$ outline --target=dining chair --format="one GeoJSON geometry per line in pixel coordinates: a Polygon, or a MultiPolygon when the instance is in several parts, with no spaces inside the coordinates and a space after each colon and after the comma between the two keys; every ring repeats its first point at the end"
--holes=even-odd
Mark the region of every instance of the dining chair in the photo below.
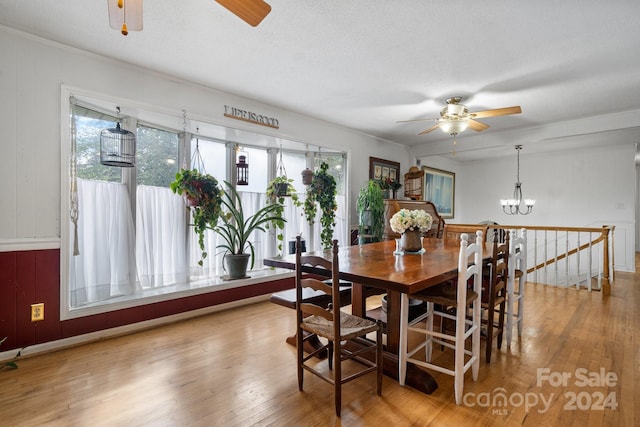
{"type": "Polygon", "coordinates": [[[333,240],[332,261],[313,255],[302,256],[299,241],[296,247],[296,303],[298,390],[303,391],[303,379],[305,370],[321,378],[334,386],[335,407],[336,414],[339,418],[341,411],[341,385],[372,372],[377,372],[377,394],[381,396],[383,367],[382,350],[382,327],[381,323],[342,312],[339,308],[342,306],[339,282],[338,241],[333,240]],[[327,308],[303,300],[303,290],[308,288],[331,295],[332,302],[327,308]],[[304,342],[309,333],[326,339],[327,344],[306,355],[303,350],[304,342]],[[332,279],[330,284],[317,279],[303,275],[303,270],[310,270],[317,272],[322,269],[329,271],[332,279]],[[325,362],[306,363],[317,353],[325,350],[329,353],[326,361],[328,369],[323,369],[325,362]],[[357,359],[349,369],[350,374],[344,377],[342,363],[351,359],[357,359]],[[366,334],[376,333],[375,343],[366,338],[366,334]],[[348,341],[355,341],[353,348],[346,346],[348,341]]]}
{"type": "Polygon", "coordinates": [[[483,322],[486,326],[486,333],[487,339],[485,351],[485,355],[486,363],[490,363],[492,352],[494,335],[497,336],[497,348],[500,349],[502,344],[505,320],[505,311],[507,299],[507,284],[508,280],[510,247],[509,246],[509,236],[507,233],[503,242],[494,242],[491,261],[488,265],[488,274],[483,274],[481,306],[484,313],[486,313],[486,319],[483,318],[483,322]],[[495,318],[497,313],[498,319],[495,318]]]}
{"type": "Polygon", "coordinates": [[[456,404],[460,404],[462,399],[465,373],[471,368],[473,381],[477,380],[479,370],[480,352],[481,306],[482,281],[483,237],[482,231],[478,230],[475,234],[476,238],[474,243],[468,244],[468,234],[464,233],[460,236],[460,248],[458,260],[458,276],[456,286],[451,288],[447,283],[430,287],[417,293],[409,295],[413,299],[419,299],[427,302],[428,308],[426,319],[418,318],[409,323],[408,310],[408,294],[402,294],[399,363],[399,383],[404,386],[408,362],[428,369],[432,369],[454,377],[454,391],[456,404]],[[437,358],[444,363],[432,362],[432,348],[434,342],[454,350],[453,370],[443,357],[437,358]],[[450,319],[455,321],[455,331],[451,333],[434,330],[434,320],[436,316],[442,319],[450,319]],[[415,346],[409,348],[408,331],[417,332],[426,336],[415,346]],[[416,353],[423,349],[425,354],[424,359],[417,358],[416,353]],[[471,347],[468,351],[464,345],[471,337],[471,347]],[[467,317],[467,308],[471,308],[471,316],[467,317]],[[451,312],[448,308],[455,308],[455,312],[451,312]],[[473,286],[468,290],[468,284],[473,286]]]}
{"type": "Polygon", "coordinates": [[[507,285],[507,302],[506,325],[506,342],[508,347],[511,346],[513,325],[514,321],[517,325],[518,335],[520,337],[522,333],[522,329],[524,309],[524,288],[526,280],[527,264],[527,246],[526,229],[522,227],[518,236],[515,229],[510,231],[510,250],[509,271],[507,285]],[[517,307],[514,312],[514,306],[517,302],[517,307]]]}

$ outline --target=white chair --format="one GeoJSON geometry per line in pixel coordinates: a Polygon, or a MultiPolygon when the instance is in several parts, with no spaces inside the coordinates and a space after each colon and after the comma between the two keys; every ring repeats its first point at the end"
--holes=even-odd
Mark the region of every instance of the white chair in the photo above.
{"type": "Polygon", "coordinates": [[[511,344],[512,338],[512,333],[514,322],[517,324],[518,333],[518,337],[522,335],[522,330],[524,307],[524,289],[527,273],[527,249],[526,228],[521,228],[519,236],[516,236],[516,230],[510,230],[511,237],[509,243],[510,247],[510,251],[509,269],[507,285],[506,341],[508,348],[511,344]],[[517,308],[514,313],[514,305],[517,301],[517,308]]]}
{"type": "Polygon", "coordinates": [[[407,363],[410,362],[416,365],[454,376],[454,387],[456,404],[460,404],[463,396],[464,374],[471,367],[473,381],[477,380],[479,370],[480,354],[481,306],[483,245],[482,231],[477,230],[475,243],[469,244],[467,233],[461,235],[457,284],[453,287],[447,283],[428,288],[418,293],[409,295],[413,299],[419,299],[428,302],[428,309],[425,322],[421,322],[425,317],[414,319],[410,324],[408,318],[408,294],[402,294],[401,315],[401,329],[399,359],[399,381],[402,386],[405,382],[407,363]],[[455,350],[453,369],[432,363],[431,359],[433,342],[455,350]],[[434,316],[439,316],[441,321],[447,318],[455,321],[455,335],[433,330],[434,316]],[[412,349],[408,349],[408,331],[420,332],[427,338],[412,349]],[[414,355],[423,347],[426,356],[424,360],[415,358],[414,355]],[[465,342],[471,336],[471,350],[465,350],[465,342]],[[467,309],[472,306],[471,318],[467,318],[467,309]],[[443,310],[434,310],[437,303],[443,310]],[[472,289],[466,288],[472,280],[472,289]],[[454,315],[450,310],[455,307],[454,315]]]}

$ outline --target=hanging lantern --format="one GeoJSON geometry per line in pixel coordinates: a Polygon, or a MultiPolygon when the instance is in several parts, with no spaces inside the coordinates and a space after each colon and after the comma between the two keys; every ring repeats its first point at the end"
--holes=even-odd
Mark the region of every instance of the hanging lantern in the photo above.
{"type": "MultiPolygon", "coordinates": [[[[135,167],[136,139],[134,133],[127,130],[122,129],[118,118],[117,127],[102,130],[100,137],[100,163],[107,166],[124,167],[135,167]]],[[[118,117],[121,109],[117,106],[118,117]]]]}
{"type": "Polygon", "coordinates": [[[236,185],[248,185],[248,171],[249,166],[246,160],[246,155],[240,155],[238,159],[238,163],[236,164],[237,172],[236,170],[237,176],[237,180],[236,185]]]}
{"type": "Polygon", "coordinates": [[[302,181],[305,186],[311,185],[313,178],[313,171],[308,168],[306,168],[306,169],[302,171],[302,181]]]}

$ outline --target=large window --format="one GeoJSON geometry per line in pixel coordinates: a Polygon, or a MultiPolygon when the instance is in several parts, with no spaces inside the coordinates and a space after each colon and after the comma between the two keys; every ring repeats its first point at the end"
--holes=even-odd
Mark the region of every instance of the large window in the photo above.
{"type": "MultiPolygon", "coordinates": [[[[193,228],[189,226],[190,214],[181,197],[171,192],[169,186],[180,167],[198,168],[216,177],[219,182],[232,181],[238,155],[245,155],[249,164],[249,185],[237,187],[247,217],[266,204],[266,186],[276,170],[280,154],[288,177],[292,178],[300,200],[304,202],[305,188],[301,181],[301,170],[319,165],[319,157],[304,151],[280,150],[232,141],[225,141],[183,131],[174,130],[166,123],[176,124],[175,120],[152,124],[148,118],[108,114],[109,107],[96,107],[92,102],[74,104],[71,108],[73,123],[69,140],[63,142],[64,152],[69,152],[62,169],[70,172],[66,180],[63,175],[63,196],[71,196],[62,203],[68,214],[68,225],[62,228],[64,242],[62,255],[66,265],[62,270],[63,319],[136,305],[136,300],[149,297],[169,299],[171,293],[194,290],[200,292],[203,286],[236,285],[223,282],[223,255],[218,234],[208,231],[205,241],[208,256],[202,266],[198,265],[200,250],[193,228]],[[136,134],[136,165],[130,169],[100,165],[100,134],[102,130],[115,127],[117,123],[136,134]]],[[[312,249],[319,249],[319,224],[309,227],[300,208],[287,199],[285,209],[284,251],[288,249],[288,242],[300,234],[311,243],[312,249]]],[[[344,156],[323,154],[322,159],[330,163],[330,171],[338,181],[338,207],[335,235],[340,241],[347,241],[344,156]]],[[[251,236],[256,252],[254,277],[273,274],[272,269],[263,269],[263,258],[278,253],[275,230],[251,236]]]]}

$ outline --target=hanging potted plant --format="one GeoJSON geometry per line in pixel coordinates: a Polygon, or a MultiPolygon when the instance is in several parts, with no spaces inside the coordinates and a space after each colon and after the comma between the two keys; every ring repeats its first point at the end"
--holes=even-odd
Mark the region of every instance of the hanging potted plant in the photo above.
{"type": "Polygon", "coordinates": [[[269,223],[282,223],[287,222],[280,213],[278,204],[268,204],[249,217],[245,215],[240,197],[236,189],[229,182],[224,181],[225,190],[222,195],[223,212],[220,216],[220,222],[213,229],[225,242],[216,247],[225,249],[224,262],[229,279],[237,279],[246,277],[246,272],[250,261],[250,269],[254,268],[255,254],[254,244],[249,240],[251,235],[254,231],[265,231],[265,226],[269,223]]]}
{"type": "MultiPolygon", "coordinates": [[[[285,197],[290,197],[293,205],[300,208],[302,204],[293,185],[292,186],[293,179],[289,179],[285,176],[278,176],[269,183],[266,190],[267,200],[267,204],[278,206],[274,211],[275,216],[282,218],[284,217],[285,197]]],[[[271,224],[276,231],[277,244],[278,252],[281,253],[283,248],[284,236],[284,225],[285,221],[278,220],[272,221],[271,224]]]]}
{"type": "Polygon", "coordinates": [[[360,243],[366,243],[363,239],[363,235],[371,235],[373,241],[381,241],[384,230],[384,199],[382,190],[376,180],[369,179],[366,185],[360,189],[357,199],[356,207],[358,212],[359,224],[358,231],[360,243]]]}
{"type": "Polygon", "coordinates": [[[204,237],[206,229],[214,227],[217,223],[221,213],[222,198],[221,197],[222,192],[218,185],[217,179],[209,174],[204,174],[196,169],[182,169],[177,172],[174,182],[170,183],[170,188],[174,193],[182,195],[187,206],[192,209],[192,217],[194,230],[198,236],[198,243],[201,250],[201,259],[197,262],[202,267],[203,261],[207,256],[204,243],[204,237]]]}
{"type": "Polygon", "coordinates": [[[314,172],[311,184],[307,187],[306,198],[304,204],[304,211],[307,221],[311,224],[315,223],[316,209],[316,201],[321,208],[321,241],[324,249],[328,249],[332,247],[333,232],[335,225],[335,212],[337,209],[336,195],[337,191],[335,178],[328,173],[329,166],[326,162],[322,162],[319,170],[314,172]]]}

